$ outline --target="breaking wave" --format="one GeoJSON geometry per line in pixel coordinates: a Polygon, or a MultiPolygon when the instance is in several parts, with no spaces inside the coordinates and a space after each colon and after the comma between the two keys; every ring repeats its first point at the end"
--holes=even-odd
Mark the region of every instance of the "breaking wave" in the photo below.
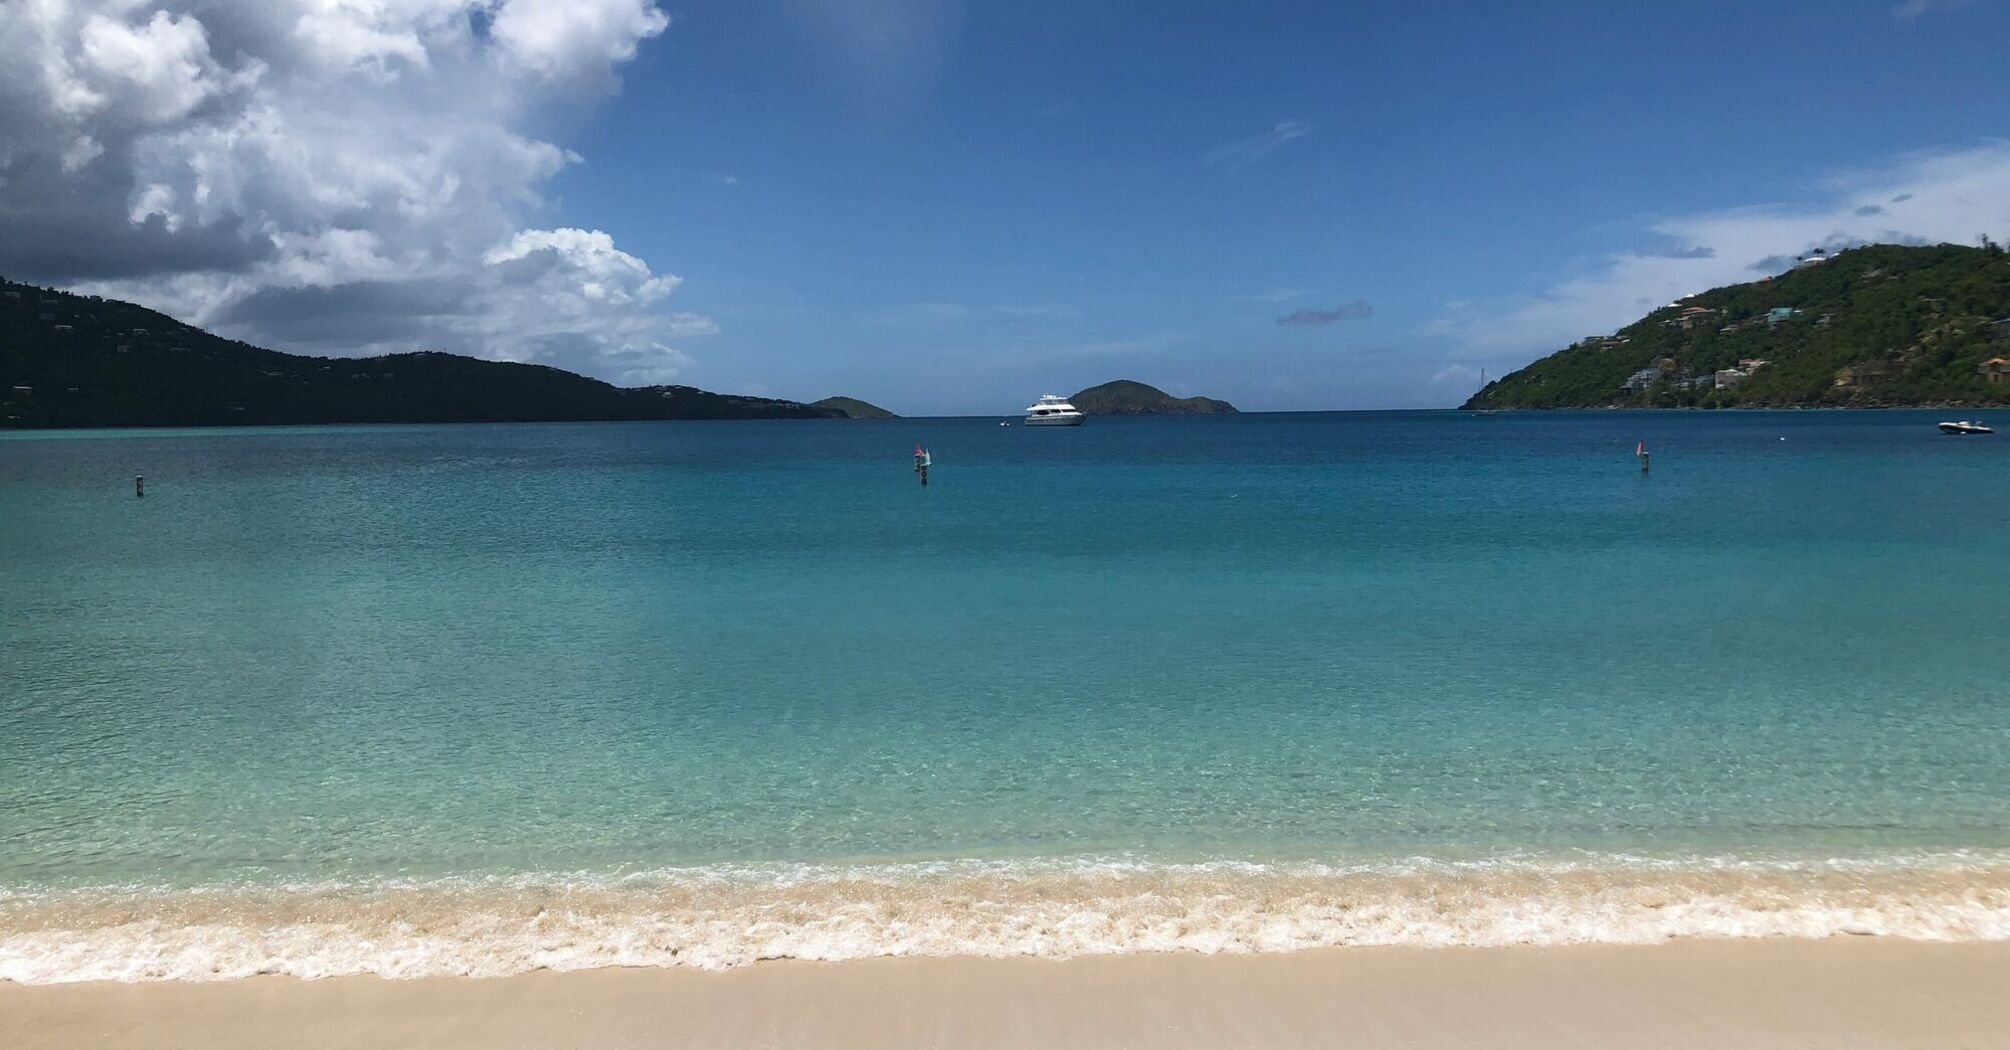
{"type": "Polygon", "coordinates": [[[1172,864],[1119,859],[683,868],[626,874],[556,874],[485,878],[158,889],[137,887],[0,892],[0,979],[32,984],[83,981],[223,980],[270,973],[312,978],[367,974],[393,978],[477,976],[621,966],[727,968],[766,959],[839,960],[879,956],[1032,956],[1058,958],[1140,952],[1250,953],[1352,945],[1433,946],[1651,942],[1680,937],[1822,937],[1863,934],[1938,940],[2010,940],[2010,851],[1810,860],[1589,856],[1451,861],[1420,859],[1357,866],[1231,862],[1172,864]]]}

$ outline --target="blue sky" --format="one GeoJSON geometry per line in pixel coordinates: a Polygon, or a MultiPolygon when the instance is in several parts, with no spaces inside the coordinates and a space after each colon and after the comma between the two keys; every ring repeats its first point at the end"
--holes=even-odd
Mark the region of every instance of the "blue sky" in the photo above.
{"type": "Polygon", "coordinates": [[[1467,391],[1431,377],[1461,362],[1499,372],[1550,346],[1478,351],[1439,324],[1457,313],[1503,312],[1619,252],[1657,247],[1649,225],[1664,216],[1823,198],[1822,181],[1853,168],[1891,165],[1913,151],[1974,148],[2008,132],[2010,8],[1985,3],[1900,17],[1889,3],[1657,5],[1475,5],[1164,4],[1142,17],[1136,5],[1061,3],[973,5],[931,19],[928,4],[855,4],[856,16],[886,23],[836,35],[791,5],[714,5],[672,10],[673,27],[624,73],[625,86],[574,144],[588,159],[557,184],[566,220],[619,232],[625,246],[687,277],[678,305],[719,319],[721,333],[692,349],[710,383],[806,396],[843,391],[909,411],[1004,412],[1032,394],[1126,375],[1259,408],[1400,407],[1453,404],[1467,391]],[[1366,301],[1372,317],[1283,328],[1277,317],[1366,301]]]}
{"type": "MultiPolygon", "coordinates": [[[[1760,260],[1857,240],[2010,236],[2009,2],[1921,0],[1804,5],[1426,4],[1024,2],[1008,5],[898,0],[653,4],[645,0],[572,0],[577,41],[529,0],[404,0],[419,13],[369,31],[416,45],[352,45],[355,33],[312,38],[350,63],[338,83],[360,99],[374,82],[405,100],[558,152],[492,192],[496,224],[456,217],[428,241],[345,214],[261,216],[295,238],[249,262],[101,277],[97,286],[178,307],[231,332],[313,352],[396,348],[396,311],[377,306],[394,286],[474,288],[442,295],[438,345],[574,367],[619,380],[660,379],[803,399],[848,393],[906,413],[1009,414],[1035,395],[1125,376],[1262,410],[1455,405],[1487,370],[1497,375],[1575,338],[1624,323],[1670,294],[1761,275],[1760,260]],[[479,113],[412,89],[449,76],[443,56],[507,43],[512,62],[483,65],[507,108],[479,113]],[[344,330],[344,318],[387,317],[383,331],[344,330]],[[523,316],[529,299],[561,303],[551,318],[523,316]],[[301,316],[319,302],[344,304],[310,327],[301,316]],[[521,9],[507,40],[485,28],[521,9]],[[575,346],[564,323],[594,334],[575,346]]],[[[178,187],[172,141],[159,134],[126,145],[164,170],[122,183],[120,220],[173,224],[197,189],[142,198],[150,186],[178,187]]],[[[270,106],[332,119],[308,75],[254,41],[270,106]]],[[[207,40],[219,73],[244,77],[211,14],[207,40]]],[[[493,157],[474,154],[438,179],[465,188],[493,157]]],[[[251,204],[201,227],[245,236],[251,204]]],[[[78,123],[112,158],[120,142],[78,123]]]]}

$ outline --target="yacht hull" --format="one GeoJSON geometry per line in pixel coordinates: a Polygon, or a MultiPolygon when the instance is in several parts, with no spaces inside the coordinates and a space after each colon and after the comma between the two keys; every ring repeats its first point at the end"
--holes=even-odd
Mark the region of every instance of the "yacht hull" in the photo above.
{"type": "Polygon", "coordinates": [[[1068,416],[1027,417],[1021,425],[1039,427],[1072,426],[1083,425],[1086,417],[1080,414],[1068,416]]]}

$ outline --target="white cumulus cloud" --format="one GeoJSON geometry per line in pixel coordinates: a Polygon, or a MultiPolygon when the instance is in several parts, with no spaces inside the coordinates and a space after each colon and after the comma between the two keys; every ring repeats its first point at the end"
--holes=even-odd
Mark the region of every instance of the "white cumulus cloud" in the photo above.
{"type": "Polygon", "coordinates": [[[639,42],[663,31],[670,20],[648,0],[506,0],[495,13],[490,32],[510,59],[544,76],[563,79],[602,76],[610,66],[631,59],[639,42]]]}
{"type": "Polygon", "coordinates": [[[533,116],[590,102],[670,19],[649,0],[0,0],[0,273],[142,301],[248,341],[317,352],[362,353],[428,348],[550,363],[607,376],[665,378],[692,364],[663,341],[717,331],[709,318],[660,309],[681,280],[618,248],[610,234],[553,224],[544,187],[578,156],[526,130],[533,116]]]}

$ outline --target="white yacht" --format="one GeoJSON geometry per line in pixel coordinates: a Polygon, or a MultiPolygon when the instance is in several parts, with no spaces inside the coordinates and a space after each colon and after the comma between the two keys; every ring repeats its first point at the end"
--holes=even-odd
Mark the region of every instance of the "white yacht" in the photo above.
{"type": "Polygon", "coordinates": [[[1026,409],[1027,414],[1024,420],[1024,426],[1080,426],[1085,420],[1085,415],[1062,397],[1049,394],[1040,397],[1036,403],[1026,409]]]}
{"type": "Polygon", "coordinates": [[[1952,422],[1942,422],[1937,425],[1942,433],[1957,435],[1973,435],[1994,434],[1993,429],[1982,422],[1964,420],[1952,422]]]}

